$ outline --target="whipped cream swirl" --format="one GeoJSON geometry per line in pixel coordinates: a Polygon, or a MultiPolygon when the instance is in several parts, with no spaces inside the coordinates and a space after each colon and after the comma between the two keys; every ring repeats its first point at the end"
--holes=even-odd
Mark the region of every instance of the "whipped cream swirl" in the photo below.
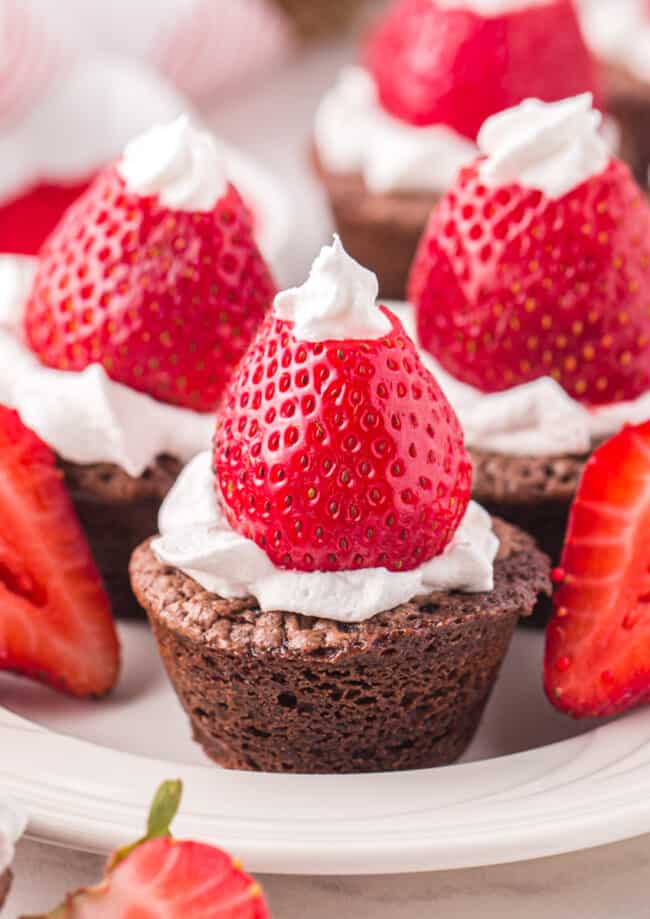
{"type": "Polygon", "coordinates": [[[171,209],[187,211],[211,211],[227,189],[226,170],[222,155],[212,134],[196,127],[187,115],[182,115],[171,123],[155,126],[127,144],[122,158],[118,164],[118,170],[130,192],[143,196],[157,195],[161,203],[171,209]]]}
{"type": "Polygon", "coordinates": [[[641,80],[650,82],[650,18],[645,0],[580,0],[578,7],[584,33],[588,43],[594,53],[603,60],[617,66],[641,80]]]}
{"type": "MultiPolygon", "coordinates": [[[[485,393],[456,379],[444,370],[430,354],[420,348],[420,356],[424,365],[433,373],[458,416],[464,431],[466,446],[510,455],[537,456],[583,455],[587,453],[600,441],[617,433],[625,423],[637,424],[650,419],[650,391],[635,400],[590,408],[574,400],[552,377],[545,377],[495,393],[485,393]]],[[[411,305],[390,303],[390,308],[399,316],[408,334],[415,338],[415,318],[411,305]]]]}
{"type": "Polygon", "coordinates": [[[383,109],[379,100],[376,85],[371,75],[361,67],[350,67],[342,71],[336,84],[323,98],[317,112],[315,124],[315,145],[325,169],[338,174],[361,173],[370,192],[380,194],[395,191],[423,191],[443,193],[453,181],[459,169],[473,160],[478,152],[476,145],[449,127],[442,125],[418,127],[396,119],[383,109]]]}
{"type": "Polygon", "coordinates": [[[586,94],[552,103],[529,99],[488,119],[479,132],[478,143],[480,150],[487,157],[479,167],[483,180],[491,187],[516,183],[528,188],[540,189],[548,198],[559,198],[605,169],[609,161],[607,145],[600,131],[602,115],[592,108],[592,94],[586,94]]]}
{"type": "Polygon", "coordinates": [[[493,590],[493,564],[499,545],[489,514],[472,501],[460,526],[444,553],[411,571],[395,572],[380,568],[335,572],[304,572],[277,568],[258,544],[233,530],[227,520],[215,490],[210,451],[196,457],[184,470],[162,505],[159,517],[160,536],[152,544],[152,550],[161,562],[181,570],[208,591],[225,598],[254,596],[262,611],[282,610],[351,623],[365,621],[383,610],[389,610],[418,596],[436,591],[459,590],[470,593],[493,590]]]}
{"type": "Polygon", "coordinates": [[[24,816],[13,803],[0,801],[0,876],[10,867],[14,857],[15,844],[25,830],[26,820],[24,816]]]}
{"type": "Polygon", "coordinates": [[[362,266],[347,254],[338,236],[335,236],[333,245],[323,248],[314,262],[307,282],[302,286],[279,293],[274,300],[274,310],[278,317],[294,323],[293,333],[297,339],[313,342],[349,339],[376,339],[388,333],[392,328],[390,320],[377,306],[378,282],[375,274],[362,266]]]}
{"type": "Polygon", "coordinates": [[[25,424],[31,428],[60,456],[68,461],[83,464],[106,462],[118,465],[131,476],[138,477],[160,454],[169,454],[186,463],[210,442],[214,427],[214,417],[163,403],[110,379],[101,365],[92,364],[82,372],[62,371],[44,367],[21,338],[23,311],[37,259],[4,255],[0,260],[0,402],[17,410],[25,424]]]}

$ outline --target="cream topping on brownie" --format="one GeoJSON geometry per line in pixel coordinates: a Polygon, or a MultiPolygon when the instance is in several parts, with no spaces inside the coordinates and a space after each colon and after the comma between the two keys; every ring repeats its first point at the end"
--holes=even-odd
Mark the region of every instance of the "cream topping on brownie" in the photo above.
{"type": "Polygon", "coordinates": [[[4,256],[0,261],[0,402],[16,409],[24,421],[63,459],[79,464],[114,463],[133,476],[140,476],[159,454],[170,454],[185,462],[201,451],[210,440],[214,427],[214,417],[165,404],[110,379],[100,364],[92,364],[82,372],[63,371],[44,367],[22,339],[20,331],[24,303],[28,295],[36,260],[23,257],[4,256]]]}
{"type": "Polygon", "coordinates": [[[391,609],[417,596],[435,591],[459,590],[470,593],[493,590],[493,563],[498,550],[498,540],[493,531],[490,516],[476,502],[471,502],[459,529],[443,553],[411,571],[398,572],[380,568],[326,572],[305,572],[278,568],[255,542],[236,532],[227,521],[216,492],[210,451],[196,457],[184,470],[162,505],[159,517],[160,536],[151,545],[159,561],[181,570],[207,590],[226,598],[254,596],[262,611],[281,610],[349,622],[365,621],[383,610],[391,609]]]}
{"type": "Polygon", "coordinates": [[[478,143],[481,152],[486,158],[480,165],[481,177],[490,188],[515,182],[524,187],[538,189],[550,198],[560,198],[590,178],[602,172],[609,162],[609,152],[600,131],[603,116],[592,107],[593,98],[589,92],[572,98],[550,103],[529,99],[488,119],[479,132],[478,143]]]}
{"type": "Polygon", "coordinates": [[[621,68],[641,80],[650,82],[650,17],[644,0],[580,0],[579,7],[583,29],[588,43],[595,54],[603,60],[621,68]]]}
{"type": "MultiPolygon", "coordinates": [[[[423,362],[435,376],[456,412],[463,427],[467,446],[511,455],[552,456],[587,453],[598,442],[616,433],[626,423],[637,424],[650,418],[650,392],[630,401],[589,408],[575,400],[551,377],[545,377],[495,393],[485,393],[456,379],[444,370],[432,356],[422,349],[420,355],[423,362]]],[[[391,303],[390,307],[400,317],[408,334],[415,337],[415,322],[412,306],[391,303]]]]}
{"type": "Polygon", "coordinates": [[[15,844],[25,829],[26,820],[16,806],[0,800],[0,876],[10,867],[14,857],[14,850],[15,844]]]}
{"type": "Polygon", "coordinates": [[[157,195],[162,205],[171,209],[187,211],[211,211],[228,188],[224,158],[213,135],[195,126],[186,114],[169,123],[156,125],[126,145],[124,154],[118,165],[118,171],[124,180],[129,191],[141,196],[157,195]]]}
{"type": "Polygon", "coordinates": [[[392,326],[387,316],[377,308],[378,282],[376,275],[362,266],[346,253],[338,236],[335,236],[333,245],[323,248],[313,264],[307,282],[302,286],[279,293],[274,300],[274,311],[280,318],[294,323],[293,335],[302,340],[313,342],[348,339],[378,339],[390,332],[392,326]]]}
{"type": "Polygon", "coordinates": [[[369,190],[377,194],[402,191],[444,192],[452,182],[460,168],[473,160],[478,151],[476,145],[449,127],[442,125],[419,127],[402,122],[385,111],[379,101],[376,85],[370,73],[360,67],[349,67],[342,71],[335,86],[325,94],[318,109],[315,124],[315,144],[322,163],[326,169],[338,174],[361,173],[369,190]]]}

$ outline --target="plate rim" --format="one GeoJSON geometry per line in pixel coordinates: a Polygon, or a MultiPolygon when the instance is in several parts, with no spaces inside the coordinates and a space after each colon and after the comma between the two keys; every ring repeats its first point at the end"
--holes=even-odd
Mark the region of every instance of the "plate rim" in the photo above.
{"type": "Polygon", "coordinates": [[[458,869],[516,862],[586,849],[631,838],[650,831],[650,712],[640,712],[570,739],[525,752],[477,762],[413,772],[336,776],[295,776],[221,771],[210,765],[185,765],[120,751],[54,732],[0,707],[0,749],[8,751],[0,763],[0,787],[29,813],[27,836],[46,843],[104,854],[138,834],[144,820],[148,800],[159,780],[179,775],[186,783],[186,807],[177,820],[177,835],[213,841],[242,858],[250,870],[267,874],[365,875],[458,869]],[[409,813],[401,810],[373,816],[350,812],[314,826],[315,818],[281,820],[253,806],[256,797],[281,800],[290,783],[303,802],[328,797],[335,784],[352,803],[361,797],[366,807],[370,785],[378,802],[404,796],[403,806],[412,803],[409,788],[432,789],[439,784],[469,788],[480,777],[491,793],[409,813]],[[205,807],[205,792],[243,799],[252,805],[239,815],[205,807]],[[27,768],[37,754],[48,767],[49,780],[27,768]],[[77,773],[57,774],[58,763],[78,762],[77,773]],[[494,780],[511,774],[505,783],[494,780]]]}

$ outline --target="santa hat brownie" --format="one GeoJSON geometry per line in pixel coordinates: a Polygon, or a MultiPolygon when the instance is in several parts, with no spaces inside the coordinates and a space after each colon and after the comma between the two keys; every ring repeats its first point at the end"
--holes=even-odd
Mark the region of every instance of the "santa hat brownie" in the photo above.
{"type": "Polygon", "coordinates": [[[573,3],[563,0],[396,0],[370,35],[363,52],[361,67],[348,68],[320,105],[315,126],[315,149],[318,170],[327,190],[342,239],[352,254],[379,274],[381,295],[402,300],[409,266],[432,206],[452,183],[458,169],[475,158],[477,133],[484,119],[533,95],[549,102],[589,91],[600,102],[595,64],[583,40],[573,3]]]}
{"type": "Polygon", "coordinates": [[[86,192],[71,206],[43,246],[32,279],[23,261],[5,257],[0,274],[0,401],[17,409],[24,419],[57,454],[78,512],[119,614],[137,610],[128,586],[127,565],[132,546],[155,531],[158,505],[184,463],[201,450],[213,426],[213,415],[223,390],[272,301],[275,288],[271,274],[257,246],[249,210],[228,177],[216,138],[185,117],[149,130],[127,145],[123,155],[100,172],[86,192]]]}
{"type": "Polygon", "coordinates": [[[650,206],[624,163],[610,156],[598,132],[600,118],[587,94],[552,104],[529,100],[486,121],[478,137],[483,156],[462,170],[454,186],[435,209],[413,265],[409,295],[415,306],[420,342],[442,369],[448,393],[460,414],[474,462],[474,494],[493,511],[533,528],[554,556],[559,554],[567,512],[585,461],[594,445],[626,423],[650,418],[650,206]]]}

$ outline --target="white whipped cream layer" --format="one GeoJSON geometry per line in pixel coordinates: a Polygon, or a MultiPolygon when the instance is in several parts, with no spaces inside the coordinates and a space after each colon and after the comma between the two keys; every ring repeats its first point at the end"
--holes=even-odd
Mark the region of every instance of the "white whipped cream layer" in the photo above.
{"type": "Polygon", "coordinates": [[[471,162],[478,153],[476,145],[446,125],[417,127],[393,118],[380,104],[376,85],[371,75],[361,67],[349,67],[342,71],[335,86],[325,94],[317,111],[314,136],[317,151],[325,168],[337,174],[361,173],[369,191],[379,194],[395,191],[424,191],[442,193],[451,185],[461,167],[471,162]]]}
{"type": "Polygon", "coordinates": [[[297,339],[312,342],[349,339],[358,340],[374,340],[386,335],[392,328],[390,320],[377,306],[378,282],[376,275],[362,266],[345,251],[339,237],[335,235],[333,245],[323,248],[313,264],[307,282],[300,287],[278,293],[274,301],[274,311],[279,318],[294,323],[293,334],[297,339]]]}
{"type": "Polygon", "coordinates": [[[15,852],[15,844],[26,828],[26,818],[12,802],[0,801],[0,876],[10,867],[13,861],[15,852]]]}
{"type": "Polygon", "coordinates": [[[480,174],[490,188],[517,182],[524,187],[538,189],[551,199],[559,198],[605,169],[609,161],[609,152],[601,131],[602,115],[592,107],[592,97],[589,92],[575,97],[551,103],[531,98],[486,120],[478,135],[478,146],[486,158],[480,165],[480,174]]]}
{"type": "MultiPolygon", "coordinates": [[[[573,399],[552,377],[545,377],[495,393],[485,393],[456,379],[444,370],[432,356],[420,348],[421,361],[434,375],[457,414],[463,428],[466,446],[511,455],[540,456],[580,455],[588,452],[599,442],[617,433],[625,423],[637,424],[650,419],[650,391],[631,401],[589,408],[573,399]]],[[[390,308],[400,317],[408,334],[415,338],[416,330],[414,311],[411,305],[390,303],[390,308]]]]}
{"type": "Polygon", "coordinates": [[[650,81],[650,16],[647,11],[644,0],[580,0],[578,5],[582,26],[587,42],[594,53],[603,60],[621,68],[641,80],[650,81]]]}
{"type": "Polygon", "coordinates": [[[25,424],[31,428],[61,457],[71,462],[86,464],[105,462],[115,464],[136,478],[161,454],[170,454],[185,463],[206,447],[214,432],[214,417],[163,403],[110,379],[101,365],[92,364],[82,372],[62,371],[44,367],[21,338],[22,315],[37,260],[25,257],[3,256],[0,260],[0,402],[17,410],[25,424]]]}
{"type": "Polygon", "coordinates": [[[184,470],[164,502],[159,515],[160,536],[152,543],[152,549],[160,562],[181,570],[208,591],[225,598],[255,597],[262,611],[282,610],[351,623],[364,621],[385,610],[389,610],[418,596],[436,591],[459,590],[471,593],[493,590],[493,564],[500,543],[493,531],[490,516],[476,502],[471,502],[458,530],[443,554],[408,572],[393,572],[382,567],[340,572],[304,572],[277,568],[257,544],[233,530],[225,517],[216,492],[211,452],[204,452],[196,457],[184,470]]]}
{"type": "Polygon", "coordinates": [[[212,134],[195,126],[188,115],[181,115],[172,122],[155,125],[128,143],[117,168],[129,192],[142,196],[156,195],[163,206],[176,210],[205,212],[212,210],[227,190],[226,170],[223,157],[212,134]]]}

